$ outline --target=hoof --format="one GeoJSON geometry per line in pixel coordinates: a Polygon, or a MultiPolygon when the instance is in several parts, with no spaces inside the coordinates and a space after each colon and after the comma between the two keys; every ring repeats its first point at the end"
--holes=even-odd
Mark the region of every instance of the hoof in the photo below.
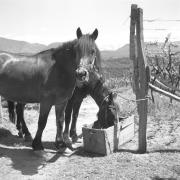
{"type": "Polygon", "coordinates": [[[66,148],[67,146],[65,142],[63,141],[58,141],[60,142],[55,142],[55,147],[58,149],[66,148]]]}
{"type": "Polygon", "coordinates": [[[72,142],[64,142],[66,143],[66,147],[70,149],[70,150],[74,150],[73,145],[72,147],[72,142]]]}
{"type": "Polygon", "coordinates": [[[22,132],[18,132],[18,134],[19,138],[23,138],[23,133],[22,132]]]}
{"type": "Polygon", "coordinates": [[[44,150],[44,148],[41,143],[36,143],[38,142],[33,141],[32,146],[33,150],[36,151],[44,150]]]}
{"type": "Polygon", "coordinates": [[[78,136],[77,135],[73,135],[71,138],[73,143],[77,142],[78,138],[78,136]]]}
{"type": "Polygon", "coordinates": [[[25,142],[32,142],[32,140],[33,140],[31,135],[25,135],[24,138],[25,142]]]}
{"type": "Polygon", "coordinates": [[[71,138],[70,140],[69,136],[66,136],[64,133],[64,141],[66,145],[66,147],[67,147],[72,150],[73,150],[71,138]]]}

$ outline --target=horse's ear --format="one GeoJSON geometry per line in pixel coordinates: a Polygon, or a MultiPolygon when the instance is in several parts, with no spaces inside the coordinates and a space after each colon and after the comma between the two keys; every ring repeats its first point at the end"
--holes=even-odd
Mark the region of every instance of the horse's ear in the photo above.
{"type": "Polygon", "coordinates": [[[79,26],[76,32],[77,37],[78,39],[82,37],[82,32],[80,28],[79,26]]]}
{"type": "Polygon", "coordinates": [[[96,40],[98,36],[98,30],[96,28],[92,34],[91,33],[91,38],[94,40],[96,40]]]}
{"type": "Polygon", "coordinates": [[[115,92],[111,92],[109,95],[109,101],[112,102],[115,98],[116,100],[117,94],[115,92]]]}
{"type": "Polygon", "coordinates": [[[117,93],[116,92],[112,92],[112,95],[115,100],[117,97],[117,93]]]}
{"type": "Polygon", "coordinates": [[[113,100],[113,95],[112,91],[109,95],[109,102],[112,102],[113,100]]]}

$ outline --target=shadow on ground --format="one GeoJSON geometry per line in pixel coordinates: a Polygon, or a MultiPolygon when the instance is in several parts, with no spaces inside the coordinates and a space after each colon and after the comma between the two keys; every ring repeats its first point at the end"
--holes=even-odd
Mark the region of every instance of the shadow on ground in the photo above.
{"type": "MultiPolygon", "coordinates": [[[[51,163],[54,162],[60,157],[64,156],[64,154],[62,153],[58,153],[57,150],[54,145],[54,142],[43,142],[43,145],[45,149],[44,151],[38,151],[36,152],[32,150],[31,146],[31,142],[25,142],[24,139],[20,138],[17,136],[12,134],[9,130],[2,128],[0,128],[0,164],[5,167],[6,166],[10,166],[14,169],[19,171],[24,175],[32,175],[37,174],[39,169],[43,168],[47,163],[51,163]]],[[[3,168],[0,169],[3,170],[3,168]]]]}

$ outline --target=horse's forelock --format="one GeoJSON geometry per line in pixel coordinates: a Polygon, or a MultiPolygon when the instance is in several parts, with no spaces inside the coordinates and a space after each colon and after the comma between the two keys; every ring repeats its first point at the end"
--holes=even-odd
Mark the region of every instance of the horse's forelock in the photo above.
{"type": "Polygon", "coordinates": [[[89,51],[87,50],[89,50],[93,47],[95,47],[95,42],[91,39],[89,34],[85,35],[83,35],[79,40],[78,38],[78,42],[77,46],[81,49],[82,53],[85,53],[89,51]]]}
{"type": "Polygon", "coordinates": [[[101,62],[101,57],[100,52],[94,40],[92,39],[90,34],[85,34],[87,35],[83,35],[79,40],[78,38],[77,46],[79,46],[79,48],[80,48],[82,52],[80,53],[85,54],[90,50],[94,48],[95,48],[96,52],[97,63],[98,67],[101,66],[99,62],[101,62]]]}

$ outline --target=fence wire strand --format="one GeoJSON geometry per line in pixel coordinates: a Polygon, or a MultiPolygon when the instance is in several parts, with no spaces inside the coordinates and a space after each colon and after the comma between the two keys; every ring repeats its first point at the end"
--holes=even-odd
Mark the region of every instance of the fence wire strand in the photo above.
{"type": "Polygon", "coordinates": [[[118,96],[127,101],[132,102],[137,102],[144,101],[150,99],[150,96],[148,96],[144,98],[140,99],[135,99],[137,100],[126,98],[118,94],[118,96]]]}

